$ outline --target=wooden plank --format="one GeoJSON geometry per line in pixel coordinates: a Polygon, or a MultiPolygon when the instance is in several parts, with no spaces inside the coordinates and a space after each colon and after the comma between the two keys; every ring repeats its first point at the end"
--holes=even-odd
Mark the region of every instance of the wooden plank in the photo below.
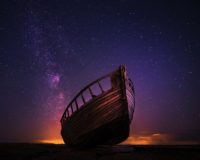
{"type": "Polygon", "coordinates": [[[102,93],[104,92],[104,91],[99,81],[98,80],[98,84],[100,88],[102,93]]]}
{"type": "Polygon", "coordinates": [[[86,102],[84,98],[82,93],[81,95],[84,105],[86,102]]]}

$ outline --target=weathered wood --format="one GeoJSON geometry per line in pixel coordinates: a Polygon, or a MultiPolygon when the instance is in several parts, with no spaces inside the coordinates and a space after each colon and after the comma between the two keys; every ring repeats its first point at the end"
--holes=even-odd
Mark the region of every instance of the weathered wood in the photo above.
{"type": "Polygon", "coordinates": [[[61,130],[61,134],[66,145],[73,147],[95,146],[101,144],[116,144],[121,142],[127,138],[129,134],[129,125],[132,119],[134,110],[135,103],[134,94],[134,89],[132,81],[128,77],[124,66],[120,66],[119,69],[107,75],[102,77],[91,83],[81,90],[69,104],[66,109],[61,119],[62,128],[61,130]],[[100,81],[109,77],[110,79],[112,88],[106,91],[103,88],[100,81]],[[77,97],[81,97],[83,101],[83,105],[78,107],[76,111],[73,111],[72,105],[74,100],[77,106],[77,97]],[[100,95],[94,95],[91,87],[97,83],[102,92],[100,95]],[[88,89],[92,97],[92,99],[86,102],[82,93],[88,89]],[[70,116],[67,109],[72,108],[72,113],[70,116]]]}

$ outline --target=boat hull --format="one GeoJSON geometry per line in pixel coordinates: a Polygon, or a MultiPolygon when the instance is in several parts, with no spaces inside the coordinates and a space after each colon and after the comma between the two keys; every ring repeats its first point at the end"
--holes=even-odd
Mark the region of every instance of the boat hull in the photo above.
{"type": "Polygon", "coordinates": [[[125,74],[124,74],[121,70],[111,75],[112,87],[111,89],[94,98],[79,109],[75,112],[74,112],[72,116],[68,117],[63,120],[61,120],[62,124],[61,134],[66,145],[70,147],[80,147],[78,148],[86,147],[90,147],[98,145],[113,145],[119,143],[123,141],[128,137],[129,133],[129,125],[132,119],[133,114],[134,110],[134,95],[133,89],[130,84],[129,80],[125,74]]]}

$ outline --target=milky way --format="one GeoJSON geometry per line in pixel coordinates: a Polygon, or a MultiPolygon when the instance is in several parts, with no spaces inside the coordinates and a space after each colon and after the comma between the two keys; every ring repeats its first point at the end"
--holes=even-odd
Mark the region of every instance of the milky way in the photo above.
{"type": "Polygon", "coordinates": [[[131,128],[131,141],[141,140],[141,135],[145,141],[159,139],[166,143],[166,138],[171,143],[178,141],[189,143],[194,142],[199,142],[200,129],[198,124],[200,119],[200,113],[198,97],[200,88],[199,73],[200,26],[198,12],[198,5],[194,3],[178,3],[168,4],[156,2],[150,4],[146,3],[133,2],[128,0],[98,1],[55,1],[27,0],[17,1],[0,1],[0,67],[1,71],[0,96],[1,125],[3,133],[0,137],[1,141],[24,141],[33,142],[43,140],[60,139],[60,126],[59,121],[66,106],[77,92],[90,82],[102,75],[114,70],[121,64],[125,64],[131,79],[134,81],[136,92],[136,108],[131,128]],[[2,124],[6,121],[7,125],[2,124]]]}
{"type": "MultiPolygon", "coordinates": [[[[62,31],[62,26],[55,24],[55,18],[53,18],[47,22],[43,22],[43,15],[51,16],[48,11],[40,9],[40,4],[35,3],[35,6],[26,9],[25,18],[26,16],[26,26],[25,37],[28,42],[26,45],[31,47],[32,61],[31,67],[34,71],[34,67],[39,67],[39,71],[40,76],[36,75],[36,88],[43,88],[38,90],[40,92],[33,95],[38,99],[37,104],[41,113],[39,113],[39,118],[43,124],[40,130],[46,130],[47,133],[44,132],[44,135],[42,135],[42,139],[48,139],[50,135],[52,139],[51,133],[50,134],[48,132],[54,132],[53,130],[59,130],[60,123],[60,118],[64,109],[66,105],[66,99],[68,91],[64,91],[60,84],[64,76],[67,77],[67,76],[63,74],[63,69],[57,58],[58,53],[63,55],[67,60],[66,49],[66,41],[64,37],[64,33],[62,31]],[[51,128],[50,130],[47,128],[51,128]],[[41,81],[41,83],[38,82],[41,81]]],[[[58,138],[60,132],[53,135],[53,138],[58,138]]]]}
{"type": "MultiPolygon", "coordinates": [[[[60,32],[53,30],[57,27],[55,24],[51,24],[51,20],[50,22],[42,23],[41,20],[42,22],[41,14],[46,14],[49,12],[44,12],[36,10],[35,9],[34,7],[31,7],[29,11],[28,8],[26,12],[27,18],[27,24],[26,37],[28,41],[27,45],[32,47],[31,50],[32,52],[29,54],[33,54],[32,63],[32,67],[37,66],[41,75],[41,76],[35,78],[43,79],[42,80],[42,85],[43,85],[47,86],[45,90],[43,90],[39,93],[38,94],[39,97],[45,96],[45,98],[41,107],[45,110],[42,111],[45,113],[49,113],[53,111],[53,117],[57,116],[59,114],[55,114],[59,108],[63,109],[64,101],[65,97],[61,87],[60,86],[60,81],[62,76],[62,69],[60,65],[56,60],[56,55],[59,54],[59,50],[55,50],[63,44],[64,39],[61,36],[59,41],[58,39],[58,35],[59,37],[60,32]],[[56,32],[54,36],[52,32],[56,32]],[[47,94],[46,89],[49,89],[47,94]]],[[[41,87],[39,83],[37,87],[37,88],[41,87]]]]}

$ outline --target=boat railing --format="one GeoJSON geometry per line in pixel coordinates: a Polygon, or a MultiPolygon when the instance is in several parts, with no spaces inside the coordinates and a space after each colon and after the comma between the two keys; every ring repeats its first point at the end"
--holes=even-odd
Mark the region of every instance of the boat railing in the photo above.
{"type": "Polygon", "coordinates": [[[101,77],[89,84],[78,93],[72,100],[68,105],[65,110],[61,119],[61,123],[67,119],[69,117],[75,112],[85,105],[87,103],[95,98],[100,95],[111,90],[113,88],[112,85],[111,80],[111,76],[117,71],[115,71],[113,72],[101,77]],[[94,87],[95,86],[99,91],[99,93],[96,93],[94,87]],[[87,91],[87,95],[91,98],[87,99],[87,96],[85,94],[87,91]],[[103,87],[103,82],[104,80],[106,84],[105,83],[103,87]],[[110,85],[108,86],[104,86],[106,85],[110,85]]]}

